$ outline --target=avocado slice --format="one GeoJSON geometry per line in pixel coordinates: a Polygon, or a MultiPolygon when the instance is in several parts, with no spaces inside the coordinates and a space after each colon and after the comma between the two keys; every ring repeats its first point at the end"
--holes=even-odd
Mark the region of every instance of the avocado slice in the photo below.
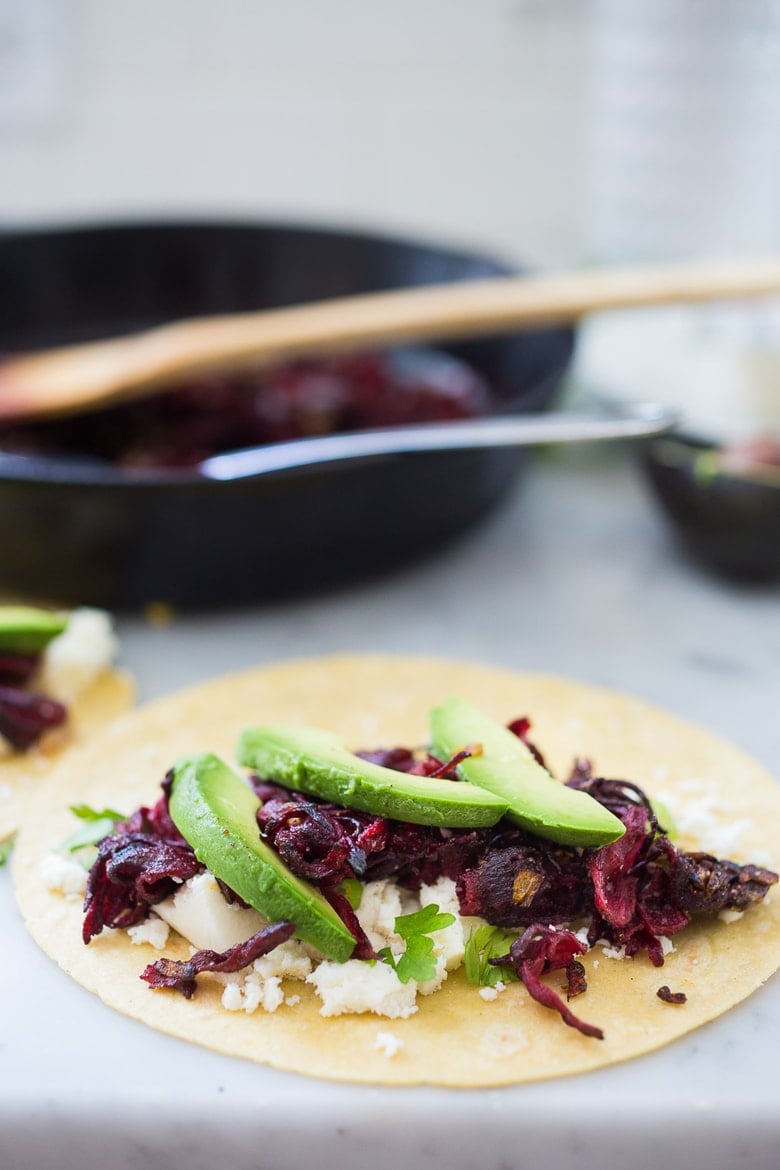
{"type": "Polygon", "coordinates": [[[621,821],[589,795],[558,782],[535,759],[524,743],[510,731],[463,700],[452,698],[431,712],[431,726],[434,749],[439,756],[449,757],[468,745],[481,744],[482,753],[468,758],[458,765],[458,772],[467,780],[497,794],[508,802],[507,818],[533,833],[561,844],[577,846],[601,846],[620,838],[625,830],[621,821]]]}
{"type": "Polygon", "coordinates": [[[356,940],[332,907],[318,890],[292,873],[280,858],[260,837],[256,814],[261,802],[251,789],[219,757],[205,753],[179,760],[174,767],[169,806],[174,823],[202,863],[246,902],[272,922],[285,920],[296,923],[296,936],[318,947],[328,958],[343,962],[350,958],[356,940]]]}
{"type": "Polygon", "coordinates": [[[238,759],[244,766],[252,768],[263,778],[273,780],[290,789],[307,793],[347,807],[411,823],[454,828],[492,826],[502,817],[507,807],[507,800],[472,784],[406,774],[365,761],[348,750],[337,735],[320,729],[291,726],[261,726],[246,729],[240,737],[238,759]]]}
{"type": "Polygon", "coordinates": [[[35,654],[40,652],[56,637],[64,631],[68,623],[68,615],[26,606],[0,606],[0,653],[25,654],[35,654]]]}

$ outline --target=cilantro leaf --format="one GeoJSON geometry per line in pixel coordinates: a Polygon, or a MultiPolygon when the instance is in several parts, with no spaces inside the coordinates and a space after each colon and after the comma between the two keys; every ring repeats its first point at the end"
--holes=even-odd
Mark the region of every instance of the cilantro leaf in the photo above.
{"type": "Polygon", "coordinates": [[[396,971],[397,967],[395,959],[389,946],[386,946],[377,951],[378,957],[384,962],[391,966],[396,971]]]}
{"type": "Polygon", "coordinates": [[[408,941],[417,935],[426,935],[445,928],[455,922],[455,917],[452,913],[440,912],[437,904],[430,904],[413,913],[397,917],[395,921],[395,932],[408,941]]]}
{"type": "Polygon", "coordinates": [[[491,965],[489,961],[507,954],[517,934],[487,924],[471,931],[465,945],[464,964],[467,981],[473,985],[493,987],[500,982],[518,981],[518,977],[511,966],[499,967],[491,965]]]}
{"type": "Polygon", "coordinates": [[[110,808],[96,810],[87,805],[71,805],[69,810],[84,823],[61,844],[62,851],[72,853],[89,846],[95,846],[106,837],[112,834],[116,828],[117,824],[127,819],[122,813],[110,808]]]}
{"type": "Polygon", "coordinates": [[[80,819],[88,822],[100,820],[106,818],[112,818],[116,824],[127,819],[124,814],[110,808],[105,808],[101,810],[95,810],[90,806],[85,804],[69,805],[69,811],[80,819]]]}
{"type": "Polygon", "coordinates": [[[6,864],[10,858],[17,835],[13,833],[0,841],[0,867],[6,864]]]}
{"type": "Polygon", "coordinates": [[[400,981],[406,983],[413,979],[418,983],[422,983],[433,978],[436,973],[436,960],[433,953],[433,941],[429,936],[421,934],[410,937],[407,941],[406,949],[399,959],[395,969],[400,981]]]}
{"type": "Polygon", "coordinates": [[[395,921],[395,931],[407,942],[404,952],[396,962],[388,946],[378,952],[381,958],[393,967],[402,983],[408,983],[411,979],[421,983],[432,979],[436,973],[436,959],[434,955],[434,942],[428,935],[449,926],[456,921],[454,914],[439,911],[438,905],[432,904],[413,913],[397,917],[395,921]]]}

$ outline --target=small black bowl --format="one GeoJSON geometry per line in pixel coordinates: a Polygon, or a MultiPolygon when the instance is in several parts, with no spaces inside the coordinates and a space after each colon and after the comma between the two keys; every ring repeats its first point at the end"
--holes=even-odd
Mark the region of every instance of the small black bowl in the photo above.
{"type": "Polygon", "coordinates": [[[702,439],[682,434],[673,434],[653,440],[645,446],[643,456],[647,477],[684,546],[699,561],[723,575],[742,580],[767,581],[780,577],[780,468],[756,468],[754,473],[734,470],[721,464],[721,449],[702,439]]]}
{"type": "MultiPolygon", "coordinates": [[[[210,482],[196,475],[133,477],[118,467],[70,458],[39,459],[26,470],[3,455],[0,442],[0,591],[72,603],[94,603],[122,610],[160,599],[182,607],[247,602],[326,587],[387,570],[431,551],[478,520],[511,485],[524,453],[507,449],[385,457],[361,464],[347,463],[231,483],[210,482]]],[[[489,259],[434,246],[371,235],[272,224],[168,223],[162,222],[0,233],[0,353],[116,335],[177,318],[277,306],[353,293],[503,274],[509,269],[489,259]]],[[[571,358],[574,336],[570,329],[550,329],[441,348],[472,366],[488,382],[491,412],[537,411],[548,407],[571,358]]]]}

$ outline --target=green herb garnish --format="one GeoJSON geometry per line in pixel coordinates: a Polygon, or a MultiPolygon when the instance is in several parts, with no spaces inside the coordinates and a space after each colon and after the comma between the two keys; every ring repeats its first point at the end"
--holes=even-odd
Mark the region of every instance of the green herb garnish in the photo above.
{"type": "Polygon", "coordinates": [[[83,822],[82,826],[67,838],[60,847],[63,852],[73,853],[88,846],[95,846],[107,836],[111,835],[119,823],[127,819],[124,814],[110,808],[96,810],[87,805],[70,805],[69,810],[83,822]]]}
{"type": "Polygon", "coordinates": [[[337,888],[338,892],[342,893],[347,900],[351,908],[356,911],[359,907],[361,903],[363,892],[363,883],[356,879],[344,878],[337,888]]]}
{"type": "Polygon", "coordinates": [[[671,840],[675,840],[678,835],[677,827],[675,819],[670,809],[663,801],[654,796],[651,801],[651,807],[659,824],[660,831],[671,840]]]}
{"type": "Polygon", "coordinates": [[[13,833],[0,841],[0,867],[6,864],[10,858],[16,839],[16,834],[13,833]]]}
{"type": "Polygon", "coordinates": [[[83,804],[69,805],[69,811],[78,818],[88,822],[92,822],[107,818],[112,819],[115,823],[119,823],[124,820],[128,819],[123,813],[111,808],[105,808],[101,810],[95,810],[91,806],[83,804]]]}
{"type": "Polygon", "coordinates": [[[455,916],[447,912],[440,912],[438,905],[431,904],[414,913],[397,917],[395,921],[395,930],[406,942],[405,951],[396,962],[388,946],[379,951],[380,957],[392,966],[402,984],[413,980],[421,984],[431,979],[436,975],[436,960],[433,954],[433,940],[429,937],[431,933],[444,929],[455,922],[455,916]]]}
{"type": "Polygon", "coordinates": [[[500,982],[518,981],[518,977],[511,967],[499,967],[491,965],[489,960],[507,955],[518,934],[506,931],[499,927],[486,925],[471,931],[465,946],[464,963],[467,981],[473,985],[493,987],[500,982]]]}

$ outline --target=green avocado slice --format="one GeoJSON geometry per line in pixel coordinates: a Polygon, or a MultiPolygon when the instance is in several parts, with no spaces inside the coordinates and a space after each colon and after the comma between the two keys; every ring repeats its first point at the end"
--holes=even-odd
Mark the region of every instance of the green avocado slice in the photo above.
{"type": "Polygon", "coordinates": [[[506,800],[472,784],[403,773],[368,762],[348,751],[337,735],[320,729],[291,726],[262,726],[245,729],[239,741],[238,756],[240,763],[255,770],[262,778],[275,781],[290,789],[307,793],[344,806],[386,817],[417,824],[456,828],[486,827],[495,824],[507,810],[506,800]]]}
{"type": "Polygon", "coordinates": [[[600,846],[618,839],[626,831],[621,821],[589,795],[558,782],[535,759],[524,743],[510,731],[463,700],[452,698],[431,712],[431,725],[434,750],[440,756],[449,757],[469,745],[480,744],[483,753],[467,758],[457,767],[464,779],[497,794],[508,803],[507,818],[533,833],[561,844],[577,846],[600,846]]]}
{"type": "Polygon", "coordinates": [[[0,652],[19,654],[38,654],[56,637],[64,631],[68,623],[68,615],[26,606],[0,606],[0,652]]]}
{"type": "Polygon", "coordinates": [[[205,753],[181,759],[174,766],[169,808],[174,823],[202,863],[246,902],[272,922],[285,920],[296,923],[296,936],[318,947],[328,958],[343,962],[350,958],[355,945],[354,937],[331,906],[318,890],[292,873],[280,858],[260,837],[256,817],[261,802],[251,789],[219,757],[205,753]]]}

